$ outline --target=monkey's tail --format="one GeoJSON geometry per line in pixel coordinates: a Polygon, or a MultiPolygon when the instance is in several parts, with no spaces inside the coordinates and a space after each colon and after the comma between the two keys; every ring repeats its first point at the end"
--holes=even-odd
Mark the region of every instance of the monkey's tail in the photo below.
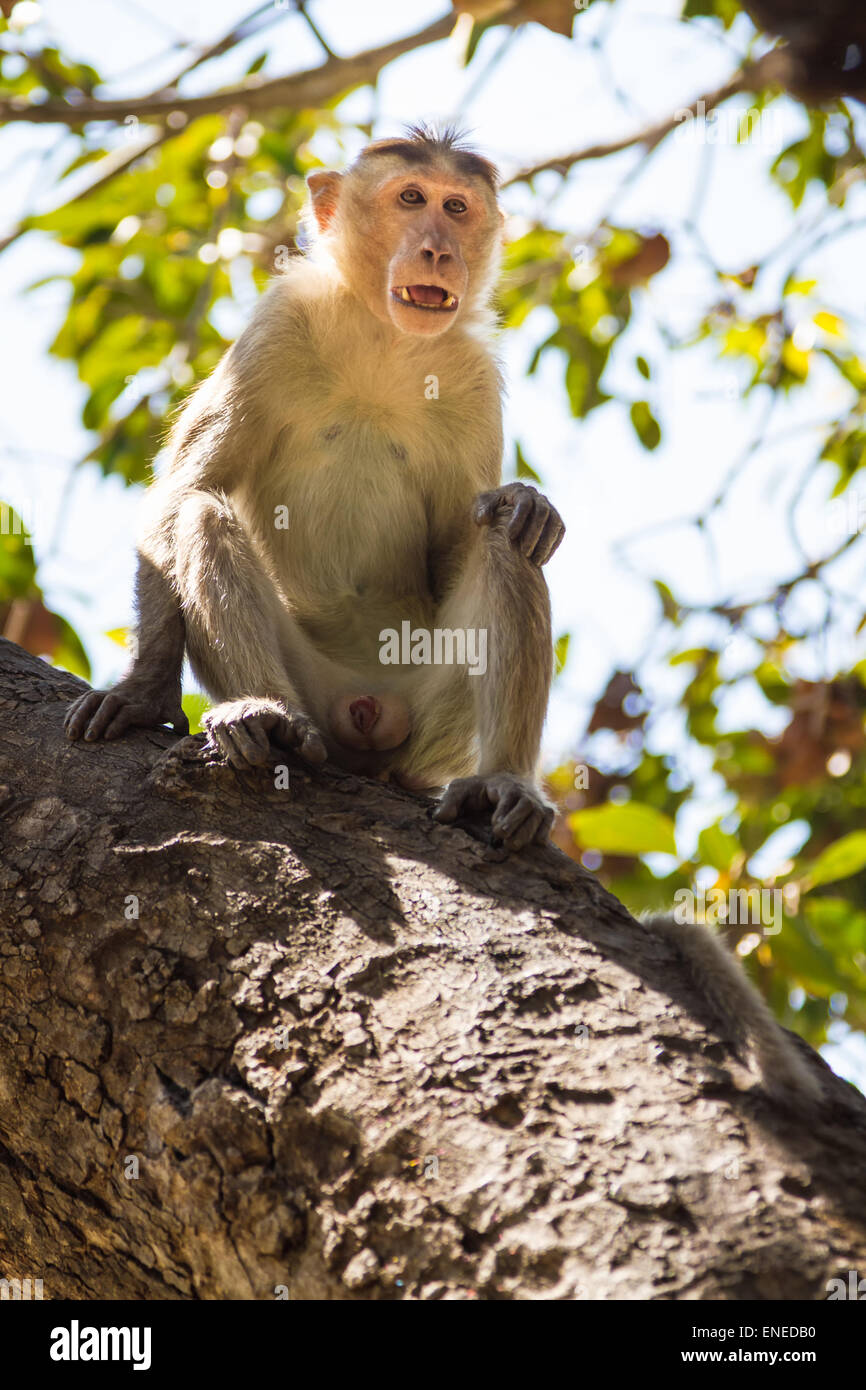
{"type": "Polygon", "coordinates": [[[760,1080],[764,1089],[775,1102],[790,1109],[809,1110],[820,1106],[825,1098],[818,1071],[811,1068],[806,1058],[801,1055],[794,1040],[780,1026],[736,959],[709,929],[698,924],[680,923],[670,916],[644,915],[641,924],[660,934],[676,948],[700,993],[709,1003],[730,1036],[737,1050],[760,1080]]]}

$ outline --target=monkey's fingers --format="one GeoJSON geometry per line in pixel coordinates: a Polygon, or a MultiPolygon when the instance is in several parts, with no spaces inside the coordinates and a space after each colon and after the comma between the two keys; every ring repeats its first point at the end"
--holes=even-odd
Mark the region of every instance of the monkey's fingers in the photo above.
{"type": "Polygon", "coordinates": [[[540,833],[544,825],[545,817],[543,810],[536,805],[530,814],[507,844],[510,851],[516,852],[534,843],[538,843],[540,833]]]}
{"type": "MultiPolygon", "coordinates": [[[[130,727],[158,728],[169,719],[163,720],[157,702],[144,700],[134,701],[121,698],[120,707],[104,730],[102,737],[107,741],[116,739],[130,727]]],[[[188,719],[183,714],[182,719],[177,717],[173,726],[176,732],[189,733],[188,719]]]]}
{"type": "Polygon", "coordinates": [[[512,513],[507,525],[507,535],[512,542],[516,542],[521,535],[534,513],[539,499],[538,494],[535,494],[527,489],[519,494],[513,506],[512,513]]]}
{"type": "Polygon", "coordinates": [[[247,769],[249,765],[243,752],[236,746],[227,726],[216,723],[209,728],[210,747],[215,748],[232,767],[240,771],[247,769]]]}
{"type": "Polygon", "coordinates": [[[498,831],[499,835],[510,852],[518,851],[532,843],[546,843],[554,813],[553,808],[546,806],[533,796],[527,794],[521,798],[513,809],[504,819],[498,831]]]}
{"type": "Polygon", "coordinates": [[[121,702],[119,707],[111,720],[104,726],[102,737],[106,740],[112,740],[118,737],[132,725],[152,723],[152,719],[148,721],[146,708],[144,706],[121,702]]]}
{"type": "Polygon", "coordinates": [[[255,719],[244,720],[240,719],[227,722],[225,728],[234,750],[238,754],[251,766],[262,766],[271,761],[271,752],[268,737],[260,722],[255,719]]]}
{"type": "Polygon", "coordinates": [[[559,515],[552,508],[540,537],[530,558],[539,566],[545,565],[558,548],[565,534],[565,527],[559,515]]]}
{"type": "Polygon", "coordinates": [[[550,832],[556,814],[555,808],[551,806],[546,806],[540,824],[535,835],[535,840],[537,843],[544,844],[549,840],[550,832]]]}
{"type": "Polygon", "coordinates": [[[545,844],[549,836],[549,830],[553,817],[553,808],[546,808],[537,802],[533,802],[530,813],[515,832],[509,838],[506,843],[510,851],[517,851],[533,843],[545,844]]]}
{"type": "Polygon", "coordinates": [[[486,784],[481,778],[455,779],[449,786],[432,816],[436,821],[442,823],[451,823],[461,815],[484,811],[489,808],[491,803],[486,784]]]}
{"type": "Polygon", "coordinates": [[[305,736],[297,752],[307,761],[315,764],[324,762],[327,758],[327,750],[323,740],[317,731],[311,729],[305,736]]]}
{"type": "Polygon", "coordinates": [[[83,736],[84,732],[105,696],[105,692],[92,690],[77,699],[70,707],[65,716],[64,725],[69,740],[78,740],[83,736]]]}
{"type": "Polygon", "coordinates": [[[119,715],[127,711],[130,707],[121,695],[110,691],[104,698],[92,718],[85,732],[85,741],[94,741],[106,737],[108,729],[119,715]]]}
{"type": "Polygon", "coordinates": [[[494,807],[491,818],[491,826],[495,835],[505,841],[509,840],[529,814],[535,804],[519,785],[512,785],[505,790],[494,807]]]}
{"type": "Polygon", "coordinates": [[[494,518],[499,497],[498,492],[494,491],[482,494],[475,500],[472,516],[476,525],[490,524],[494,518]]]}
{"type": "Polygon", "coordinates": [[[286,715],[277,721],[271,732],[271,737],[279,744],[295,751],[305,760],[312,763],[321,763],[327,759],[327,752],[323,739],[313,723],[302,716],[286,715]]]}
{"type": "Polygon", "coordinates": [[[527,558],[535,559],[534,553],[550,518],[552,510],[546,498],[539,495],[535,500],[532,510],[519,539],[519,548],[527,558]]]}

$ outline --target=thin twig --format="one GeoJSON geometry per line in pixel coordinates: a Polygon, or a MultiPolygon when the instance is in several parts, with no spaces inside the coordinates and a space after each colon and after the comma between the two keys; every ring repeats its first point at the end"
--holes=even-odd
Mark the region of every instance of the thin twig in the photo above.
{"type": "Polygon", "coordinates": [[[503,187],[532,179],[542,172],[553,171],[564,174],[578,163],[602,158],[640,145],[650,151],[675,128],[689,118],[709,113],[731,97],[745,91],[756,91],[775,83],[783,83],[788,65],[782,50],[773,49],[754,64],[747,65],[731,76],[722,86],[695,99],[691,104],[678,109],[662,120],[618,140],[597,144],[523,168],[504,181],[503,187]]]}

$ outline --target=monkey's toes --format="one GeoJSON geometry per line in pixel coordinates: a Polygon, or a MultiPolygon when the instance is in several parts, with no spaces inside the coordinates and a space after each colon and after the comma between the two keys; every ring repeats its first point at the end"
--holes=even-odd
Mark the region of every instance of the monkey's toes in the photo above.
{"type": "Polygon", "coordinates": [[[64,720],[64,727],[68,738],[72,741],[80,740],[89,728],[94,716],[99,709],[105,697],[105,692],[92,690],[77,698],[67,711],[64,720]]]}
{"type": "Polygon", "coordinates": [[[327,760],[327,750],[323,740],[318,731],[311,729],[305,735],[298,749],[300,756],[310,763],[319,764],[327,760]]]}

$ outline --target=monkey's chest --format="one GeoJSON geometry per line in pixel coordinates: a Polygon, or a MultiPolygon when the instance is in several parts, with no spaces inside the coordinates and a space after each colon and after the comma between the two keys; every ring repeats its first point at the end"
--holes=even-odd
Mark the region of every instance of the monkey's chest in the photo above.
{"type": "Polygon", "coordinates": [[[270,548],[280,580],[300,608],[348,607],[360,601],[370,603],[428,594],[428,521],[423,485],[406,445],[377,430],[350,431],[326,425],[303,457],[294,456],[273,490],[274,525],[270,548]]]}

